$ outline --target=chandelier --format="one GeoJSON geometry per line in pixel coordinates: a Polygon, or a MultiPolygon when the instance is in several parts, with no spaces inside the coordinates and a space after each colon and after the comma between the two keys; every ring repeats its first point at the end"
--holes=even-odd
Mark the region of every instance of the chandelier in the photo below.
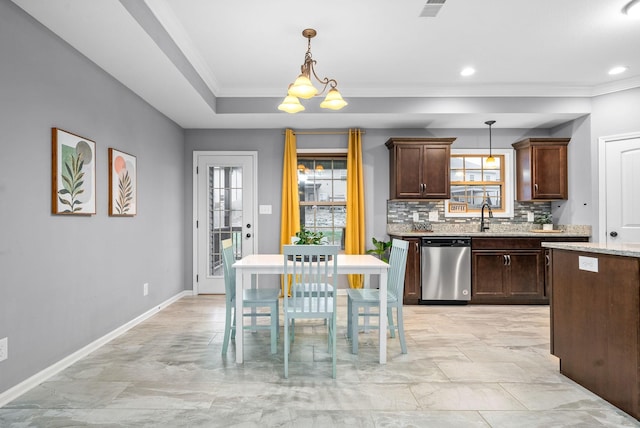
{"type": "Polygon", "coordinates": [[[322,95],[328,87],[330,88],[324,100],[320,103],[320,107],[335,110],[339,110],[347,105],[337,88],[337,80],[328,78],[320,79],[317,75],[314,68],[316,61],[312,59],[311,48],[311,38],[315,37],[317,33],[315,29],[305,29],[302,33],[303,37],[308,38],[308,46],[300,74],[293,83],[289,85],[287,95],[283,101],[278,107],[278,109],[289,113],[295,113],[305,110],[305,107],[300,103],[299,98],[308,99],[318,95],[322,95]],[[320,92],[313,85],[311,81],[312,76],[323,86],[320,92]]]}

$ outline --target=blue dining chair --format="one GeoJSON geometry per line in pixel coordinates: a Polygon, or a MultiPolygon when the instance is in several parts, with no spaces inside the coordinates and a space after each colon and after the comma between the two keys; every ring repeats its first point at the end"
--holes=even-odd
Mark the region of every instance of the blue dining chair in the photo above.
{"type": "Polygon", "coordinates": [[[336,361],[337,357],[336,340],[336,300],[333,292],[337,278],[337,264],[338,246],[330,245],[284,245],[283,250],[283,258],[285,279],[291,277],[291,294],[285,293],[283,300],[284,328],[284,377],[288,379],[289,369],[289,359],[290,347],[295,335],[295,319],[322,319],[327,321],[328,327],[328,346],[332,356],[332,377],[336,379],[336,361]]]}
{"type": "MultiPolygon", "coordinates": [[[[245,317],[261,316],[267,316],[271,317],[269,326],[257,325],[245,326],[244,329],[270,329],[271,339],[271,354],[277,353],[277,341],[279,326],[279,295],[280,291],[277,289],[247,289],[243,291],[243,308],[250,308],[269,307],[269,313],[255,312],[241,314],[245,317]]],[[[236,315],[235,311],[236,303],[236,280],[235,269],[231,267],[235,261],[231,239],[222,240],[222,249],[226,299],[226,308],[225,329],[222,350],[222,355],[226,354],[230,337],[235,340],[236,328],[236,315]]]]}
{"type": "MultiPolygon", "coordinates": [[[[403,306],[404,282],[409,241],[393,239],[392,243],[389,263],[387,295],[387,308],[388,326],[391,337],[395,339],[395,330],[398,330],[402,353],[407,353],[404,331],[402,310],[403,306]],[[393,308],[396,308],[397,324],[393,320],[393,308]]],[[[358,354],[358,344],[359,318],[380,316],[379,312],[371,312],[371,308],[379,308],[379,289],[348,289],[348,319],[347,334],[352,340],[352,354],[358,354]],[[359,312],[362,307],[364,312],[359,312]]]]}

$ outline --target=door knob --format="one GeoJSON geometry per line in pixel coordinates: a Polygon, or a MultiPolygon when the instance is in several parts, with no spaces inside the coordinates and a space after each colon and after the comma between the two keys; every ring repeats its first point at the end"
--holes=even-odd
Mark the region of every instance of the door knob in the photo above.
{"type": "Polygon", "coordinates": [[[610,231],[610,236],[613,237],[617,237],[618,233],[616,231],[612,231],[611,233],[610,231]]]}
{"type": "Polygon", "coordinates": [[[251,228],[251,224],[249,222],[246,226],[247,228],[251,228]]]}
{"type": "Polygon", "coordinates": [[[248,232],[245,236],[247,237],[245,238],[250,238],[252,235],[249,233],[248,232]]]}

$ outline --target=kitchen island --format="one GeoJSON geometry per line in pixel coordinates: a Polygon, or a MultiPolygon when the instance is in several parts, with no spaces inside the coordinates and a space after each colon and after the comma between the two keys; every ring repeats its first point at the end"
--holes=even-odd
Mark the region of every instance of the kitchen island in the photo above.
{"type": "Polygon", "coordinates": [[[547,242],[542,246],[551,250],[550,274],[551,296],[551,353],[560,359],[560,372],[636,418],[640,418],[640,243],[610,245],[599,243],[569,243],[547,242]]]}

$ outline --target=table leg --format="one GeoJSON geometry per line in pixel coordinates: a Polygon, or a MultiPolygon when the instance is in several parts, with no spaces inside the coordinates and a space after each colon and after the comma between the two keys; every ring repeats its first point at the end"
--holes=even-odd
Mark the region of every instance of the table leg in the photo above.
{"type": "Polygon", "coordinates": [[[380,281],[379,294],[380,298],[379,319],[379,344],[380,348],[379,353],[379,360],[380,364],[386,364],[387,340],[387,280],[388,274],[386,269],[380,273],[380,281]]]}
{"type": "Polygon", "coordinates": [[[236,363],[240,364],[243,363],[243,314],[243,271],[239,268],[236,272],[236,307],[235,311],[236,327],[236,336],[235,340],[236,350],[236,363]]]}

